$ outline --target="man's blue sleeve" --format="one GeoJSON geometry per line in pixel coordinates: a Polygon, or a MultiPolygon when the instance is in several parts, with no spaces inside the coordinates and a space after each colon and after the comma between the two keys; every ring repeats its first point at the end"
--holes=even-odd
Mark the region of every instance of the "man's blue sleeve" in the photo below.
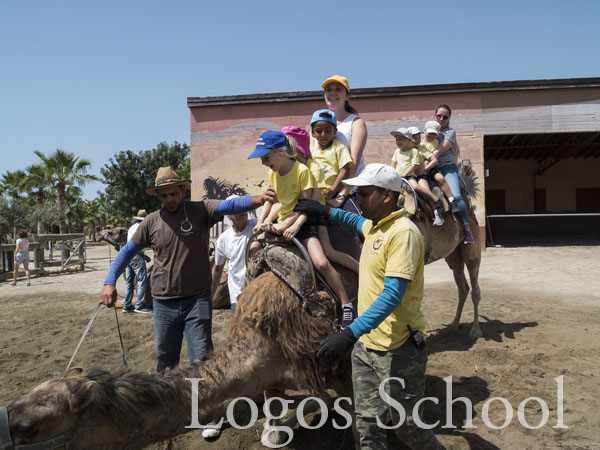
{"type": "Polygon", "coordinates": [[[136,254],[138,254],[144,248],[136,245],[130,240],[126,244],[117,254],[109,270],[109,272],[104,282],[104,284],[116,285],[116,281],[136,254]]]}
{"type": "Polygon", "coordinates": [[[366,219],[360,215],[349,212],[342,209],[335,208],[331,208],[330,213],[330,219],[334,222],[347,228],[352,231],[356,232],[363,238],[362,227],[366,219]]]}
{"type": "Polygon", "coordinates": [[[229,200],[225,200],[221,201],[218,205],[218,214],[222,216],[229,215],[234,215],[242,213],[247,212],[253,209],[251,205],[251,198],[254,196],[248,195],[247,196],[237,197],[229,200]]]}
{"type": "Polygon", "coordinates": [[[407,286],[410,280],[398,277],[385,277],[384,282],[384,287],[381,293],[377,298],[362,315],[357,318],[349,327],[355,336],[358,338],[376,328],[400,305],[407,286]]]}

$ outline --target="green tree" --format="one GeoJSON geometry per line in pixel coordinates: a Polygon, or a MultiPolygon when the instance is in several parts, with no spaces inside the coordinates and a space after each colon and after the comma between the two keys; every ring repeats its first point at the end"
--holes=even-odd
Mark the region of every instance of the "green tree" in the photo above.
{"type": "Polygon", "coordinates": [[[25,190],[33,200],[36,206],[35,213],[35,217],[37,221],[37,233],[42,234],[46,233],[46,224],[44,220],[44,215],[39,213],[45,210],[46,202],[48,195],[48,189],[51,185],[49,174],[45,167],[39,163],[34,165],[31,165],[26,168],[26,176],[23,185],[25,190]]]}
{"type": "MultiPolygon", "coordinates": [[[[8,200],[3,197],[0,197],[0,240],[6,241],[5,237],[8,233],[14,237],[18,229],[22,228],[26,230],[30,233],[35,229],[35,221],[32,214],[35,208],[22,199],[14,199],[8,200]]],[[[15,241],[13,240],[8,240],[9,244],[15,241]]]]}
{"type": "Polygon", "coordinates": [[[24,187],[24,181],[26,177],[25,171],[20,170],[15,171],[7,171],[0,179],[0,192],[2,195],[6,195],[12,199],[18,199],[25,192],[24,187]]]}
{"type": "Polygon", "coordinates": [[[121,220],[131,218],[140,209],[151,211],[158,209],[160,204],[157,198],[146,194],[145,188],[154,185],[156,173],[160,167],[170,166],[183,176],[187,166],[189,175],[189,155],[190,151],[188,145],[175,142],[170,145],[162,141],[154,149],[142,151],[138,154],[130,150],[122,151],[117,154],[101,169],[101,173],[107,186],[105,191],[111,205],[111,214],[121,220]]]}
{"type": "Polygon", "coordinates": [[[84,186],[87,181],[102,181],[94,175],[87,174],[87,170],[92,166],[90,161],[76,156],[72,153],[58,149],[49,157],[38,151],[34,152],[44,163],[46,169],[47,169],[51,184],[55,189],[58,202],[59,218],[59,231],[61,234],[66,232],[67,227],[65,206],[67,191],[70,187],[84,186]]]}

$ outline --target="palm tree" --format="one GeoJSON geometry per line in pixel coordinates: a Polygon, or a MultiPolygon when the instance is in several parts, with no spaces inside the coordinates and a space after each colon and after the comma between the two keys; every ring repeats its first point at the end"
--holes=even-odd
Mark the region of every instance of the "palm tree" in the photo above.
{"type": "Polygon", "coordinates": [[[205,199],[225,199],[231,195],[238,195],[242,196],[248,193],[238,184],[233,184],[225,180],[218,178],[214,178],[210,175],[204,180],[203,184],[206,194],[202,197],[205,199]]]}
{"type": "MultiPolygon", "coordinates": [[[[48,195],[47,189],[51,186],[48,172],[43,165],[39,164],[27,166],[26,171],[27,174],[24,180],[23,186],[30,196],[34,199],[36,206],[36,211],[38,212],[42,211],[45,205],[48,195]]],[[[37,234],[44,234],[46,231],[45,223],[41,214],[37,214],[37,234]]]]}
{"type": "Polygon", "coordinates": [[[25,172],[21,170],[18,170],[13,172],[7,171],[0,179],[0,194],[4,194],[8,195],[11,199],[16,200],[20,198],[20,196],[24,191],[24,186],[23,186],[26,176],[25,172]]]}
{"type": "Polygon", "coordinates": [[[84,186],[87,181],[102,181],[97,177],[86,173],[91,164],[90,160],[82,159],[71,153],[58,149],[49,157],[38,151],[34,152],[44,163],[49,174],[51,185],[55,188],[58,201],[59,215],[59,231],[61,234],[65,233],[67,228],[66,224],[65,203],[67,189],[78,186],[84,186]]]}

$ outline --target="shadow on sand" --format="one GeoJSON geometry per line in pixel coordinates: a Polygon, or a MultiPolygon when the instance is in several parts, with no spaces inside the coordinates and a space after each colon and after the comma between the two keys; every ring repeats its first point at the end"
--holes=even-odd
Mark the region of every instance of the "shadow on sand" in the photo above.
{"type": "MultiPolygon", "coordinates": [[[[458,328],[454,329],[448,326],[430,331],[427,338],[427,346],[429,355],[440,352],[449,351],[467,351],[478,341],[468,337],[468,333],[473,323],[462,323],[458,328]]],[[[480,327],[483,335],[481,339],[489,340],[497,342],[502,342],[506,339],[516,339],[515,333],[516,333],[526,328],[539,326],[537,321],[529,322],[517,322],[509,323],[494,319],[490,319],[486,316],[480,315],[480,327]]]]}

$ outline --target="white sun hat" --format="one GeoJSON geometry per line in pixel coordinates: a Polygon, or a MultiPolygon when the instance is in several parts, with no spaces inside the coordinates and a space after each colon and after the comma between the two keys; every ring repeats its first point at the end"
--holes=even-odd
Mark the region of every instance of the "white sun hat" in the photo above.
{"type": "Polygon", "coordinates": [[[366,166],[359,176],[341,181],[345,184],[351,186],[375,186],[386,189],[388,188],[393,191],[400,192],[402,191],[403,181],[399,173],[393,167],[379,163],[371,163],[366,166]]]}

